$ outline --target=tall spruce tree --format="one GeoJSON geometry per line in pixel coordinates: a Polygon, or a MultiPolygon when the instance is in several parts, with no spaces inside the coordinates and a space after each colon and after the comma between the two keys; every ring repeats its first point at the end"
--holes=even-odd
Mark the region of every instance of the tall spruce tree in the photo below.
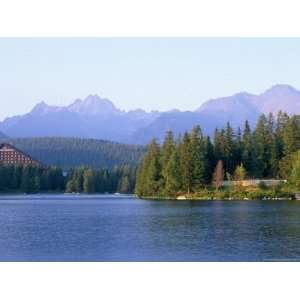
{"type": "Polygon", "coordinates": [[[268,128],[267,119],[265,115],[264,114],[259,117],[259,118],[255,131],[255,136],[256,158],[257,166],[256,171],[256,175],[259,177],[268,177],[269,173],[270,165],[270,154],[269,139],[268,128]]]}
{"type": "Polygon", "coordinates": [[[298,150],[300,149],[300,116],[294,116],[290,117],[286,124],[285,129],[283,133],[283,152],[284,156],[287,156],[292,154],[298,150]]]}
{"type": "Polygon", "coordinates": [[[178,149],[175,149],[172,153],[172,154],[168,162],[166,170],[167,175],[167,179],[165,182],[165,194],[168,196],[174,196],[181,190],[182,186],[182,177],[180,165],[179,163],[180,159],[178,151],[178,149]]]}
{"type": "Polygon", "coordinates": [[[200,126],[197,126],[192,129],[190,137],[190,146],[192,165],[192,182],[191,189],[194,191],[198,189],[206,183],[206,173],[205,173],[208,166],[208,164],[206,160],[207,158],[205,155],[205,147],[202,132],[200,126]]]}
{"type": "Polygon", "coordinates": [[[180,162],[182,178],[182,187],[185,192],[189,194],[192,190],[193,182],[193,160],[192,155],[193,157],[192,150],[190,136],[190,135],[186,132],[183,137],[183,138],[182,142],[179,147],[180,149],[180,162]]]}
{"type": "Polygon", "coordinates": [[[290,167],[290,169],[288,175],[289,181],[299,189],[300,187],[300,151],[296,151],[292,156],[292,159],[293,163],[290,167]]]}
{"type": "Polygon", "coordinates": [[[129,176],[122,176],[119,182],[117,191],[120,193],[125,194],[129,193],[130,191],[130,181],[129,176]]]}
{"type": "Polygon", "coordinates": [[[167,185],[166,184],[168,180],[169,173],[168,164],[171,157],[175,149],[174,138],[172,131],[167,131],[166,136],[164,142],[162,146],[161,153],[161,164],[163,181],[163,185],[167,185]]]}
{"type": "Polygon", "coordinates": [[[224,151],[224,155],[223,159],[224,167],[225,171],[231,174],[233,174],[235,167],[236,164],[234,155],[235,153],[234,133],[234,132],[229,122],[228,122],[226,126],[225,135],[224,151]]]}
{"type": "Polygon", "coordinates": [[[253,178],[256,174],[256,150],[254,146],[254,141],[250,126],[248,121],[246,120],[245,122],[243,134],[242,139],[242,163],[246,170],[248,174],[253,178]]]}
{"type": "Polygon", "coordinates": [[[212,144],[209,136],[205,136],[207,137],[204,137],[204,153],[206,165],[205,170],[205,176],[204,174],[205,179],[204,179],[206,184],[207,184],[211,183],[214,170],[216,165],[216,161],[213,144],[212,144]]]}
{"type": "Polygon", "coordinates": [[[271,112],[268,117],[267,126],[267,139],[268,143],[267,143],[269,150],[268,149],[269,155],[269,164],[268,168],[269,168],[268,176],[273,178],[278,176],[279,163],[280,155],[280,146],[277,139],[276,132],[276,126],[273,115],[271,112]]]}
{"type": "Polygon", "coordinates": [[[140,196],[155,196],[153,195],[159,196],[163,189],[163,186],[161,170],[161,165],[160,148],[155,139],[153,139],[148,147],[148,151],[138,172],[136,188],[136,193],[140,196]]]}
{"type": "Polygon", "coordinates": [[[289,116],[285,113],[281,111],[279,111],[277,116],[275,133],[277,146],[278,148],[279,155],[279,159],[281,159],[284,155],[284,149],[283,137],[285,133],[286,127],[289,120],[289,116]]]}
{"type": "Polygon", "coordinates": [[[213,139],[215,157],[217,161],[222,160],[222,162],[225,158],[225,130],[223,129],[220,130],[217,128],[214,133],[214,141],[213,139]]]}
{"type": "Polygon", "coordinates": [[[242,160],[242,152],[243,148],[242,141],[242,132],[240,127],[238,127],[235,142],[235,146],[234,161],[234,165],[236,166],[241,164],[242,160]]]}

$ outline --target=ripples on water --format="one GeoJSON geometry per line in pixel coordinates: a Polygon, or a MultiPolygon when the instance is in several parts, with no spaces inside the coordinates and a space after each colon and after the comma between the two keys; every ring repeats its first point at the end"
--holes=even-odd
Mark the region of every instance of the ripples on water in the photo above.
{"type": "Polygon", "coordinates": [[[130,196],[90,196],[68,195],[42,196],[0,196],[0,261],[263,261],[300,260],[300,202],[291,201],[161,201],[136,199],[130,196]]]}

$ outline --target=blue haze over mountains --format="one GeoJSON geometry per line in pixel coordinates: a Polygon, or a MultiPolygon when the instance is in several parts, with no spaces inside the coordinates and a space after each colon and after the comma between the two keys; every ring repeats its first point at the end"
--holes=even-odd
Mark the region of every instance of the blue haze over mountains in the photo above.
{"type": "Polygon", "coordinates": [[[208,100],[194,111],[183,111],[175,110],[164,112],[153,111],[149,112],[139,109],[127,112],[117,109],[110,100],[101,98],[96,95],[91,95],[83,100],[77,99],[71,105],[62,107],[50,106],[43,102],[36,105],[30,113],[5,119],[0,125],[0,131],[5,135],[11,137],[43,137],[47,136],[93,138],[127,143],[144,144],[154,137],[162,140],[167,130],[172,129],[176,135],[190,129],[196,125],[200,125],[204,133],[212,135],[216,127],[223,127],[229,120],[233,127],[243,127],[246,118],[253,127],[261,113],[267,114],[271,112],[275,115],[281,110],[291,114],[300,114],[300,91],[288,85],[275,85],[260,95],[256,95],[243,92],[232,96],[208,100]]]}

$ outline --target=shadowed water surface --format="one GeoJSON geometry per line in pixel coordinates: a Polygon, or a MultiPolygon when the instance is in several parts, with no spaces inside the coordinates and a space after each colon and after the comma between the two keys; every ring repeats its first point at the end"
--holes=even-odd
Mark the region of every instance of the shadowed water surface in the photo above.
{"type": "Polygon", "coordinates": [[[276,260],[300,261],[300,202],[292,201],[169,201],[141,200],[128,196],[73,196],[56,195],[52,196],[0,196],[0,261],[263,261],[276,260]]]}

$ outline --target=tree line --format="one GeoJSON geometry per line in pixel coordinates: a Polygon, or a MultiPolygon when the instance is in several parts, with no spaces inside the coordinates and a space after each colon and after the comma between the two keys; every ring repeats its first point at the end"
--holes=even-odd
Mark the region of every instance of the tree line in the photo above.
{"type": "Polygon", "coordinates": [[[112,170],[104,169],[78,168],[72,169],[67,177],[66,187],[65,188],[66,192],[89,193],[117,193],[115,192],[126,194],[133,193],[135,186],[136,168],[128,166],[122,166],[118,167],[114,167],[112,170]]]}
{"type": "Polygon", "coordinates": [[[73,168],[66,175],[60,167],[52,167],[46,168],[32,165],[24,166],[18,166],[0,165],[0,192],[17,192],[28,193],[51,192],[86,193],[131,193],[134,191],[136,172],[136,168],[128,166],[115,167],[112,169],[94,169],[86,167],[73,168]]]}
{"type": "Polygon", "coordinates": [[[245,121],[243,128],[233,129],[229,122],[224,128],[215,130],[213,139],[203,134],[199,126],[194,127],[191,132],[187,132],[175,139],[171,131],[167,131],[164,143],[160,146],[154,138],[149,145],[147,153],[138,170],[137,176],[136,193],[140,196],[173,196],[179,193],[192,193],[212,183],[218,161],[222,163],[222,175],[228,179],[232,178],[237,173],[249,178],[285,178],[289,177],[295,158],[295,154],[300,148],[300,116],[289,116],[285,113],[280,111],[275,119],[272,114],[260,116],[254,129],[250,128],[249,122],[245,121]]]}

